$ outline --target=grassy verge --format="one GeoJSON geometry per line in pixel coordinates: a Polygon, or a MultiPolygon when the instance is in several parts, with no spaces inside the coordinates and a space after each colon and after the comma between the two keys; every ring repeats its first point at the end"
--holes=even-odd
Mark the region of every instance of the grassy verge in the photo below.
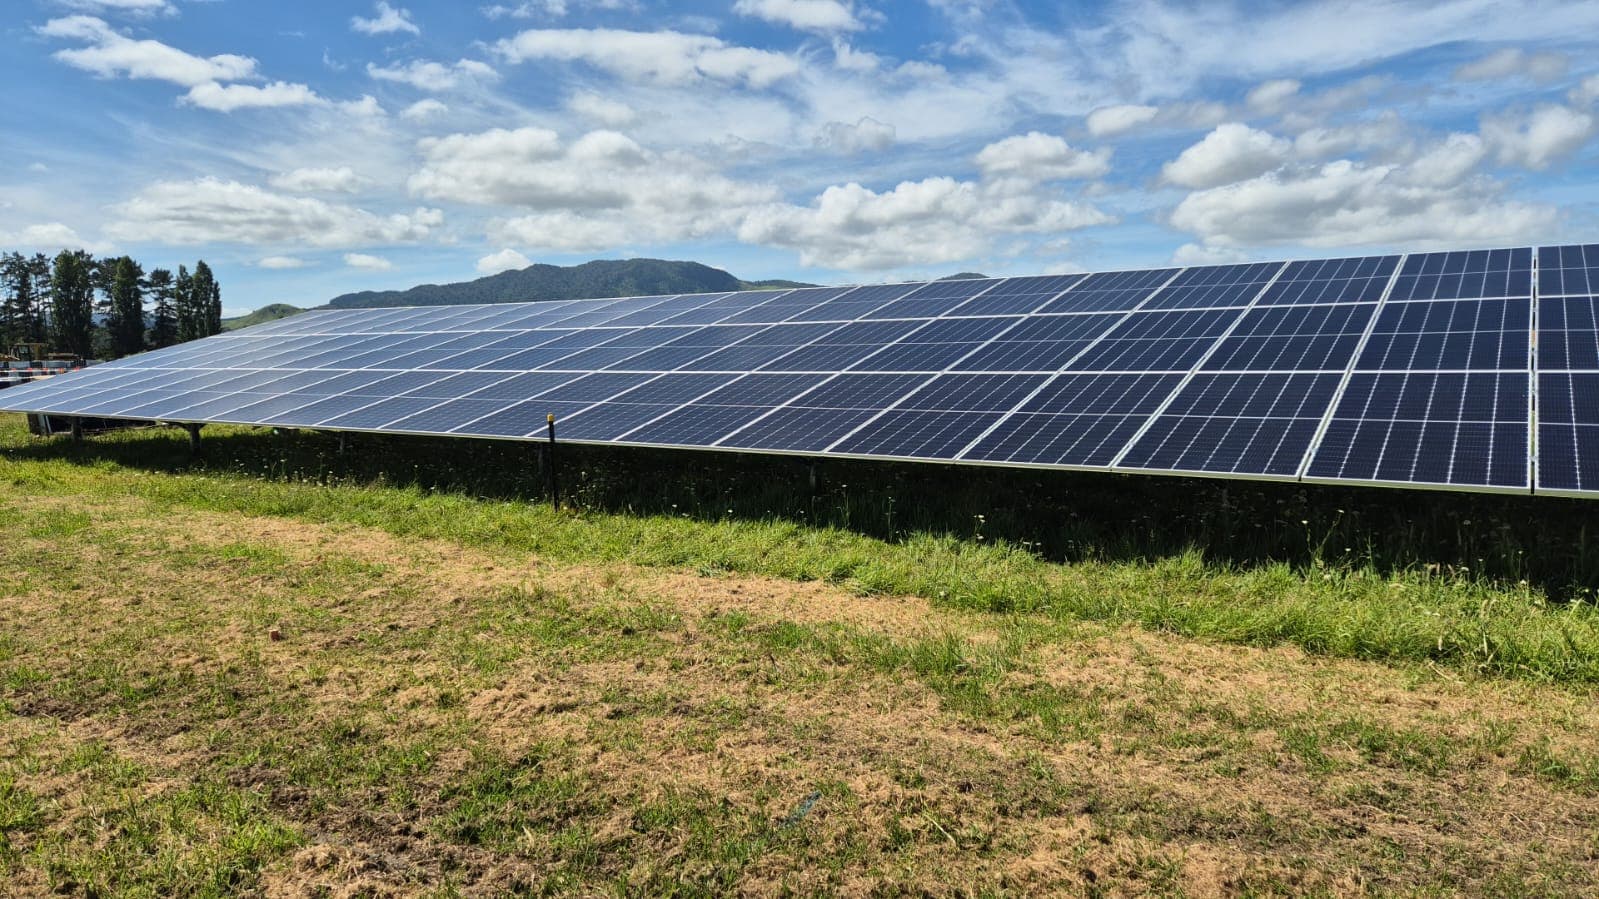
{"type": "MultiPolygon", "coordinates": [[[[661,549],[634,550],[647,564],[624,563],[619,535],[585,558],[570,536],[563,562],[528,538],[439,539],[350,520],[379,517],[378,487],[348,493],[343,516],[320,509],[238,510],[227,479],[151,477],[59,464],[11,479],[0,512],[24,531],[0,548],[0,876],[13,892],[88,895],[668,895],[781,894],[1074,895],[1357,894],[1590,895],[1599,884],[1599,715],[1586,689],[1226,645],[1043,613],[989,611],[740,573],[662,565],[661,549]]],[[[410,496],[393,515],[459,511],[410,496]]],[[[603,524],[559,516],[543,525],[552,532],[603,524]]],[[[1212,578],[1191,564],[1159,577],[1212,578]]],[[[1009,555],[973,550],[986,565],[1009,555]]]]}
{"type": "MultiPolygon", "coordinates": [[[[107,435],[77,453],[60,443],[38,446],[14,425],[0,432],[0,479],[30,493],[68,497],[139,496],[168,507],[361,525],[408,538],[445,539],[488,549],[526,550],[554,560],[608,562],[755,574],[841,584],[864,594],[911,594],[954,608],[1006,613],[1042,613],[1063,619],[1136,624],[1155,630],[1258,646],[1289,644],[1329,656],[1439,664],[1465,671],[1570,683],[1599,683],[1599,612],[1590,601],[1551,602],[1544,588],[1475,576],[1468,570],[1420,566],[1397,571],[1313,559],[1303,566],[1281,562],[1238,565],[1217,562],[1194,550],[1153,558],[1088,558],[1065,564],[1043,558],[1026,545],[987,538],[981,512],[966,535],[909,533],[887,540],[835,525],[811,525],[788,518],[625,513],[592,509],[557,513],[540,504],[482,496],[463,472],[454,491],[390,481],[426,464],[449,466],[402,444],[369,444],[361,461],[343,463],[331,455],[331,439],[314,434],[281,439],[241,429],[220,429],[210,439],[204,464],[191,468],[178,438],[167,431],[107,435]],[[324,463],[313,471],[289,458],[309,445],[324,463]],[[374,472],[357,478],[337,466],[342,464],[374,472]]],[[[501,468],[497,472],[537,482],[536,472],[501,468]]],[[[41,527],[73,528],[71,516],[41,527]]]]}

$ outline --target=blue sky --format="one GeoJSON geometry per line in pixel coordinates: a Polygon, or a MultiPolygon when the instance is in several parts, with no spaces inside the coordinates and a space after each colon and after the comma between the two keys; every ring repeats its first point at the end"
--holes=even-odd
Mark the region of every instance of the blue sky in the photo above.
{"type": "Polygon", "coordinates": [[[1033,5],[975,1],[744,0],[680,5],[631,0],[500,0],[488,3],[129,0],[13,0],[0,58],[0,248],[54,251],[66,245],[133,255],[149,267],[205,258],[220,273],[230,314],[275,301],[314,306],[343,291],[460,280],[518,265],[643,255],[706,261],[746,278],[789,277],[827,283],[898,280],[969,270],[1003,274],[1599,239],[1599,3],[1356,0],[1316,5],[1128,2],[1033,5]]]}

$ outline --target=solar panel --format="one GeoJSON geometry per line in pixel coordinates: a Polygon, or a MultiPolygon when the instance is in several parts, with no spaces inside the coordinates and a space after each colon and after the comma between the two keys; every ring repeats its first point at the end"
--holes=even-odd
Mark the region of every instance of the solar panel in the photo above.
{"type": "Polygon", "coordinates": [[[1553,495],[1592,496],[1599,492],[1599,296],[1599,245],[1540,247],[1537,256],[1537,367],[1536,491],[1553,495]]]}
{"type": "Polygon", "coordinates": [[[0,393],[5,410],[99,417],[523,439],[542,438],[547,414],[557,415],[561,439],[582,442],[1078,469],[1588,495],[1599,494],[1599,245],[1466,251],[923,283],[503,304],[319,311],[102,365],[0,393]]]}
{"type": "Polygon", "coordinates": [[[1525,249],[1436,253],[1407,256],[1383,301],[1302,473],[1311,480],[1525,491],[1531,490],[1532,288],[1532,251],[1525,249]]]}
{"type": "Polygon", "coordinates": [[[1282,479],[1295,477],[1376,309],[1377,303],[1398,262],[1396,256],[1369,262],[1352,258],[1285,264],[1257,287],[1249,307],[1207,352],[1206,356],[1116,463],[1122,469],[1282,479]]]}

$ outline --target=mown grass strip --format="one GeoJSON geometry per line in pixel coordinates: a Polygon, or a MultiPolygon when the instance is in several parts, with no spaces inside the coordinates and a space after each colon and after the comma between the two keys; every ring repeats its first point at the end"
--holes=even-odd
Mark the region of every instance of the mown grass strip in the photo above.
{"type": "MultiPolygon", "coordinates": [[[[1240,567],[1215,563],[1195,550],[1158,559],[1061,563],[1042,560],[1018,545],[919,532],[893,543],[837,527],[804,525],[788,520],[707,520],[679,516],[553,511],[543,505],[371,482],[288,479],[276,472],[139,470],[105,458],[75,456],[65,445],[56,457],[12,452],[0,458],[0,480],[35,493],[89,497],[136,495],[166,507],[282,517],[376,528],[401,537],[451,540],[479,547],[526,551],[554,560],[727,571],[844,584],[863,592],[919,595],[952,607],[1000,613],[1037,612],[1072,619],[1138,624],[1157,631],[1258,646],[1293,644],[1318,654],[1359,659],[1438,663],[1491,675],[1570,683],[1599,683],[1599,612],[1592,603],[1555,604],[1529,585],[1503,586],[1464,574],[1417,569],[1385,574],[1368,567],[1324,567],[1299,570],[1282,563],[1240,567]]],[[[149,468],[164,459],[183,466],[176,437],[158,431],[99,437],[135,445],[149,468]]],[[[0,432],[0,447],[19,450],[31,440],[13,423],[0,432]]],[[[212,458],[208,465],[226,467],[226,459],[212,458]]]]}

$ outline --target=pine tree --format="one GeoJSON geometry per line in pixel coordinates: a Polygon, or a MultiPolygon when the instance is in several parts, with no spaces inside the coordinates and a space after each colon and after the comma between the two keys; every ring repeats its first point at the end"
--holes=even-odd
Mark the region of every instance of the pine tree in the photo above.
{"type": "Polygon", "coordinates": [[[148,341],[152,348],[158,349],[176,344],[178,337],[178,328],[176,304],[177,292],[172,273],[168,270],[159,268],[151,271],[148,277],[147,286],[153,301],[153,319],[148,341]]]}
{"type": "Polygon", "coordinates": [[[31,322],[31,310],[33,302],[32,289],[33,284],[26,258],[19,253],[10,253],[0,257],[0,286],[5,294],[0,300],[0,352],[26,338],[28,326],[31,322]]]}
{"type": "Polygon", "coordinates": [[[208,329],[210,334],[219,334],[223,331],[222,322],[222,305],[220,283],[213,279],[208,305],[208,329]]]}
{"type": "Polygon", "coordinates": [[[195,315],[194,300],[194,280],[185,266],[180,264],[175,285],[176,302],[177,338],[179,342],[186,342],[203,336],[200,331],[201,320],[195,315]]]}
{"type": "Polygon", "coordinates": [[[47,312],[53,291],[53,266],[51,258],[42,252],[36,252],[26,265],[32,280],[32,307],[25,323],[25,339],[32,341],[44,341],[48,332],[47,312]]]}
{"type": "Polygon", "coordinates": [[[87,359],[93,352],[93,336],[94,260],[86,251],[61,251],[55,258],[52,281],[51,316],[52,337],[58,351],[74,353],[87,359]]]}
{"type": "Polygon", "coordinates": [[[124,256],[112,261],[109,291],[111,298],[110,309],[106,323],[113,358],[141,352],[144,348],[144,293],[142,268],[130,257],[124,256]]]}
{"type": "Polygon", "coordinates": [[[220,310],[215,317],[215,328],[213,324],[212,306],[214,297],[219,301],[219,295],[212,271],[202,259],[197,263],[193,276],[191,308],[196,320],[196,336],[203,337],[220,332],[220,310]]]}

